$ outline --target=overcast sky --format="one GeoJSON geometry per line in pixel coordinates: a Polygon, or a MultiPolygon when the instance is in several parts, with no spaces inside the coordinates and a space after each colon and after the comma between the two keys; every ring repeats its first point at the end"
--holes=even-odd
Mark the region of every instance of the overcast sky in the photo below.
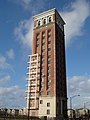
{"type": "Polygon", "coordinates": [[[25,93],[26,87],[26,83],[27,64],[28,54],[31,54],[32,46],[32,39],[33,33],[32,35],[33,25],[33,16],[44,11],[52,8],[56,8],[64,20],[66,24],[65,27],[65,35],[66,57],[66,66],[67,75],[68,97],[68,104],[70,100],[70,95],[72,98],[72,96],[80,94],[80,97],[77,97],[73,98],[73,108],[83,107],[84,103],[87,102],[85,106],[90,108],[90,52],[90,19],[90,1],[88,0],[62,0],[64,1],[56,0],[0,0],[0,107],[15,108],[21,108],[26,107],[25,93]]]}

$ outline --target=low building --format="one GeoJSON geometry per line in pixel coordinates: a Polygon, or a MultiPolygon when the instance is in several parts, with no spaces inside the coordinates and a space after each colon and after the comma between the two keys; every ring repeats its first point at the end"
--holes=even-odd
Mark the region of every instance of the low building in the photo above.
{"type": "Polygon", "coordinates": [[[11,116],[12,112],[12,109],[7,109],[7,116],[11,116]]]}
{"type": "Polygon", "coordinates": [[[22,116],[23,114],[23,109],[19,109],[19,115],[22,116]]]}
{"type": "Polygon", "coordinates": [[[18,116],[19,114],[19,109],[12,109],[11,111],[11,115],[14,116],[18,116]]]}
{"type": "Polygon", "coordinates": [[[22,116],[22,115],[25,116],[29,113],[28,112],[26,108],[22,108],[24,109],[19,109],[19,115],[22,116]]]}
{"type": "Polygon", "coordinates": [[[1,108],[0,111],[0,115],[1,117],[5,117],[7,113],[7,109],[5,108],[1,108]]]}
{"type": "Polygon", "coordinates": [[[27,108],[23,108],[23,115],[28,115],[28,111],[27,108]]]}
{"type": "Polygon", "coordinates": [[[76,109],[76,118],[81,118],[79,117],[83,118],[88,117],[90,113],[89,114],[90,110],[89,109],[83,108],[78,108],[80,109],[76,109]]]}
{"type": "Polygon", "coordinates": [[[75,111],[76,110],[70,109],[67,110],[68,118],[75,118],[76,116],[75,115],[75,111]]]}

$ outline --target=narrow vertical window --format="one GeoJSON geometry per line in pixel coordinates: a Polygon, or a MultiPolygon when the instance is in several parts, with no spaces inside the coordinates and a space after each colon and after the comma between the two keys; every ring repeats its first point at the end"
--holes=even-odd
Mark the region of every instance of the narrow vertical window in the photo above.
{"type": "Polygon", "coordinates": [[[49,17],[49,22],[51,22],[51,17],[49,17]]]}
{"type": "Polygon", "coordinates": [[[38,23],[38,26],[40,26],[40,20],[38,23]]]}
{"type": "Polygon", "coordinates": [[[48,108],[47,112],[48,116],[50,114],[50,110],[48,108]]]}
{"type": "Polygon", "coordinates": [[[43,24],[46,24],[46,19],[44,19],[43,24]]]}
{"type": "Polygon", "coordinates": [[[50,107],[50,103],[47,103],[47,107],[50,107]]]}

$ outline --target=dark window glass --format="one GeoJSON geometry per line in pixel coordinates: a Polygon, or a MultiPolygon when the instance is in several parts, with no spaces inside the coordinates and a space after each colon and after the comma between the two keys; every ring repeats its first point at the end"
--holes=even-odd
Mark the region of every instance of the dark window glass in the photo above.
{"type": "Polygon", "coordinates": [[[52,48],[48,48],[48,51],[52,50],[50,49],[52,48]]]}
{"type": "Polygon", "coordinates": [[[43,91],[42,92],[41,90],[40,95],[43,95],[43,91]]]}
{"type": "Polygon", "coordinates": [[[43,100],[40,100],[40,104],[43,104],[43,100]]]}
{"type": "Polygon", "coordinates": [[[49,115],[50,114],[50,110],[47,110],[47,114],[49,115]]]}
{"type": "Polygon", "coordinates": [[[52,79],[48,78],[48,82],[51,82],[51,80],[52,79]]]}
{"type": "Polygon", "coordinates": [[[44,66],[42,66],[42,69],[44,69],[44,66]]]}
{"type": "Polygon", "coordinates": [[[49,92],[48,90],[47,95],[50,95],[50,91],[49,92]]]}
{"type": "Polygon", "coordinates": [[[50,64],[50,60],[48,60],[48,64],[50,64]]]}
{"type": "Polygon", "coordinates": [[[49,17],[49,22],[51,22],[51,17],[49,17]]]}
{"type": "Polygon", "coordinates": [[[47,103],[47,107],[50,107],[50,103],[47,103]]]}
{"type": "Polygon", "coordinates": [[[42,49],[42,51],[43,53],[45,49],[42,49]]]}
{"type": "Polygon", "coordinates": [[[38,23],[38,26],[40,26],[40,20],[38,23]]]}
{"type": "Polygon", "coordinates": [[[39,47],[39,44],[37,44],[37,47],[39,47]]]}
{"type": "Polygon", "coordinates": [[[46,24],[46,19],[44,19],[43,24],[46,24]]]}
{"type": "Polygon", "coordinates": [[[44,84],[41,84],[41,88],[44,88],[44,84]]]}
{"type": "Polygon", "coordinates": [[[51,66],[48,66],[48,70],[50,70],[51,66]]]}
{"type": "Polygon", "coordinates": [[[48,44],[51,44],[51,41],[48,41],[48,44]]]}
{"type": "Polygon", "coordinates": [[[48,58],[51,58],[51,55],[48,55],[48,58]]]}

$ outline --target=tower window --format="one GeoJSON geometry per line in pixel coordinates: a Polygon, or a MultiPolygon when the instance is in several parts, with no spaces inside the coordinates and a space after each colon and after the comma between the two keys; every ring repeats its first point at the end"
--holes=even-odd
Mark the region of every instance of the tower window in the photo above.
{"type": "Polygon", "coordinates": [[[44,78],[42,78],[42,82],[44,82],[44,78]]]}
{"type": "Polygon", "coordinates": [[[44,50],[46,49],[42,49],[42,52],[46,51],[44,50]]]}
{"type": "Polygon", "coordinates": [[[51,58],[51,55],[48,55],[48,58],[51,58]]]}
{"type": "Polygon", "coordinates": [[[50,91],[49,92],[48,90],[47,95],[50,95],[50,91]]]}
{"type": "Polygon", "coordinates": [[[50,107],[50,103],[47,103],[47,107],[50,107]]]}
{"type": "Polygon", "coordinates": [[[48,82],[48,88],[49,90],[51,86],[50,86],[48,82]]]}
{"type": "Polygon", "coordinates": [[[44,88],[44,84],[41,84],[41,88],[44,88]]]}
{"type": "Polygon", "coordinates": [[[49,17],[49,22],[51,22],[51,17],[49,17]]]}
{"type": "Polygon", "coordinates": [[[45,55],[42,55],[42,59],[44,59],[45,55]]]}
{"type": "Polygon", "coordinates": [[[44,66],[42,66],[42,69],[44,69],[44,66]]]}
{"type": "Polygon", "coordinates": [[[52,50],[50,49],[52,48],[48,48],[48,51],[52,50]]]}
{"type": "Polygon", "coordinates": [[[42,45],[45,45],[45,40],[46,39],[42,38],[42,45]]]}
{"type": "Polygon", "coordinates": [[[43,24],[46,24],[46,19],[44,19],[43,24]]]}
{"type": "Polygon", "coordinates": [[[42,60],[42,64],[44,64],[44,60],[42,60]]]}
{"type": "Polygon", "coordinates": [[[51,44],[51,41],[48,41],[48,44],[51,44]]]}
{"type": "Polygon", "coordinates": [[[40,26],[40,20],[38,23],[38,26],[40,26]]]}
{"type": "Polygon", "coordinates": [[[48,70],[50,70],[51,66],[48,66],[48,70]]]}
{"type": "Polygon", "coordinates": [[[48,35],[48,41],[51,41],[51,37],[52,36],[48,35]]]}
{"type": "Polygon", "coordinates": [[[42,37],[45,37],[45,32],[42,32],[42,37]]]}
{"type": "Polygon", "coordinates": [[[40,33],[37,33],[37,40],[39,37],[40,33]]]}
{"type": "Polygon", "coordinates": [[[40,100],[40,104],[43,104],[43,100],[40,100]]]}
{"type": "Polygon", "coordinates": [[[42,72],[42,77],[44,74],[44,72],[42,72]]]}
{"type": "Polygon", "coordinates": [[[48,64],[50,64],[50,60],[48,60],[48,64]]]}
{"type": "Polygon", "coordinates": [[[42,63],[44,63],[44,57],[42,60],[42,63]]]}
{"type": "Polygon", "coordinates": [[[39,47],[39,44],[35,45],[38,47],[39,47]]]}
{"type": "Polygon", "coordinates": [[[48,30],[48,35],[52,34],[51,33],[51,29],[48,30]]]}
{"type": "Polygon", "coordinates": [[[41,90],[40,95],[43,95],[43,91],[42,92],[41,90]]]}
{"type": "Polygon", "coordinates": [[[48,116],[50,114],[50,110],[48,108],[47,112],[48,116]]]}
{"type": "Polygon", "coordinates": [[[52,79],[48,78],[48,82],[51,82],[51,80],[52,79]]]}
{"type": "Polygon", "coordinates": [[[45,42],[43,42],[42,45],[43,46],[45,47],[45,42]]]}

